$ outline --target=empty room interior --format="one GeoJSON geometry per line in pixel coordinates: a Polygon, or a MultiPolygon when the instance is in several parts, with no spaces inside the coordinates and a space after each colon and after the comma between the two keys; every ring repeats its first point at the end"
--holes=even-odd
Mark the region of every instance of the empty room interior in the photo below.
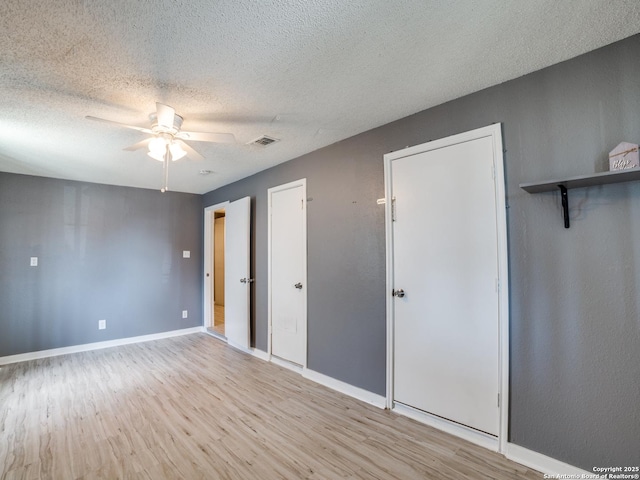
{"type": "Polygon", "coordinates": [[[4,0],[0,5],[0,380],[0,478],[459,479],[640,478],[640,4],[637,0],[523,1],[314,0],[310,1],[177,1],[133,2],[4,0]]]}

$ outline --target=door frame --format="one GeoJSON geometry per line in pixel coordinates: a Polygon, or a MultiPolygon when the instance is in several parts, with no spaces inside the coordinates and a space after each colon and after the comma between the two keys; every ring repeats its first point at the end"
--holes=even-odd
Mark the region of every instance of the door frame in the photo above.
{"type": "Polygon", "coordinates": [[[482,435],[472,429],[444,419],[406,407],[396,409],[400,413],[405,414],[478,444],[506,454],[508,438],[509,400],[509,287],[504,162],[501,122],[488,126],[410,147],[384,155],[385,205],[386,282],[386,324],[387,328],[386,389],[386,408],[394,410],[394,313],[392,292],[394,288],[393,281],[394,264],[393,257],[393,237],[392,212],[393,208],[392,189],[392,161],[401,158],[443,148],[465,142],[487,137],[491,137],[493,142],[498,255],[498,317],[499,339],[498,343],[499,407],[499,432],[497,441],[488,435],[482,435]]]}
{"type": "Polygon", "coordinates": [[[306,177],[298,180],[267,189],[268,221],[268,328],[268,357],[272,361],[276,358],[272,356],[272,293],[273,291],[272,282],[272,194],[282,191],[301,186],[302,187],[303,207],[302,217],[303,227],[302,237],[303,239],[303,276],[302,280],[303,286],[303,311],[302,330],[304,338],[304,360],[302,368],[306,372],[308,357],[308,331],[307,327],[308,315],[307,309],[308,295],[307,269],[308,259],[307,234],[307,200],[306,177]]]}
{"type": "Polygon", "coordinates": [[[226,201],[211,206],[205,207],[203,219],[204,223],[204,240],[203,263],[203,328],[213,327],[213,292],[215,282],[214,269],[214,234],[213,229],[214,213],[216,210],[225,209],[229,205],[230,201],[226,201]],[[207,272],[211,272],[208,278],[207,272]]]}

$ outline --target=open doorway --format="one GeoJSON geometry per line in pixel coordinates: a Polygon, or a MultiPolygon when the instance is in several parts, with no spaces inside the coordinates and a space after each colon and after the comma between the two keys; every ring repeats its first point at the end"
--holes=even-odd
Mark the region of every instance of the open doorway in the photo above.
{"type": "Polygon", "coordinates": [[[209,334],[225,340],[228,328],[225,328],[225,307],[229,307],[225,298],[225,272],[228,268],[225,248],[227,233],[227,208],[230,202],[224,202],[205,208],[204,214],[204,272],[203,307],[204,319],[203,324],[209,334]]]}
{"type": "Polygon", "coordinates": [[[225,336],[225,209],[215,210],[213,217],[213,274],[214,278],[213,285],[213,307],[212,324],[211,329],[218,335],[225,336]]]}
{"type": "Polygon", "coordinates": [[[251,197],[244,197],[232,202],[224,202],[204,208],[203,322],[206,332],[240,349],[248,350],[250,341],[250,288],[253,280],[250,276],[251,197]]]}

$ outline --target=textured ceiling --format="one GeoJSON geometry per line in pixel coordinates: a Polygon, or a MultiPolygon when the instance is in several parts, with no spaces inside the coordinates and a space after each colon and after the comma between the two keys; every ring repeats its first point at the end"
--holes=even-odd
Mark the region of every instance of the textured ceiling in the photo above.
{"type": "Polygon", "coordinates": [[[171,105],[184,117],[184,130],[235,133],[237,145],[191,143],[206,159],[200,162],[184,159],[171,164],[169,189],[200,194],[348,137],[455,98],[523,75],[640,32],[640,0],[603,0],[245,0],[223,1],[201,0],[1,0],[0,7],[0,167],[2,171],[158,189],[162,182],[162,164],[146,156],[143,150],[129,153],[121,149],[146,138],[142,133],[84,119],[88,115],[149,127],[148,113],[154,112],[156,100],[171,105]],[[245,145],[263,133],[283,140],[266,148],[245,145]],[[215,174],[200,176],[200,169],[214,170],[215,174]]]}

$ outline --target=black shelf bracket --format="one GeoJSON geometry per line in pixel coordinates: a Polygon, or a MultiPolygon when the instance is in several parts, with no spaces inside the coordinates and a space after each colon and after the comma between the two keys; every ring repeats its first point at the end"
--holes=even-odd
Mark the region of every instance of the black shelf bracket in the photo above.
{"type": "Polygon", "coordinates": [[[561,179],[548,180],[540,182],[526,183],[521,183],[519,186],[527,192],[532,194],[546,192],[557,191],[556,188],[560,189],[561,195],[565,229],[570,227],[568,194],[568,189],[575,188],[585,188],[595,186],[620,183],[634,181],[640,181],[640,167],[637,167],[620,170],[603,172],[561,179]]]}
{"type": "Polygon", "coordinates": [[[567,189],[564,185],[560,184],[558,186],[561,192],[561,197],[564,219],[564,227],[568,229],[570,226],[569,212],[568,197],[568,193],[567,189]]]}

